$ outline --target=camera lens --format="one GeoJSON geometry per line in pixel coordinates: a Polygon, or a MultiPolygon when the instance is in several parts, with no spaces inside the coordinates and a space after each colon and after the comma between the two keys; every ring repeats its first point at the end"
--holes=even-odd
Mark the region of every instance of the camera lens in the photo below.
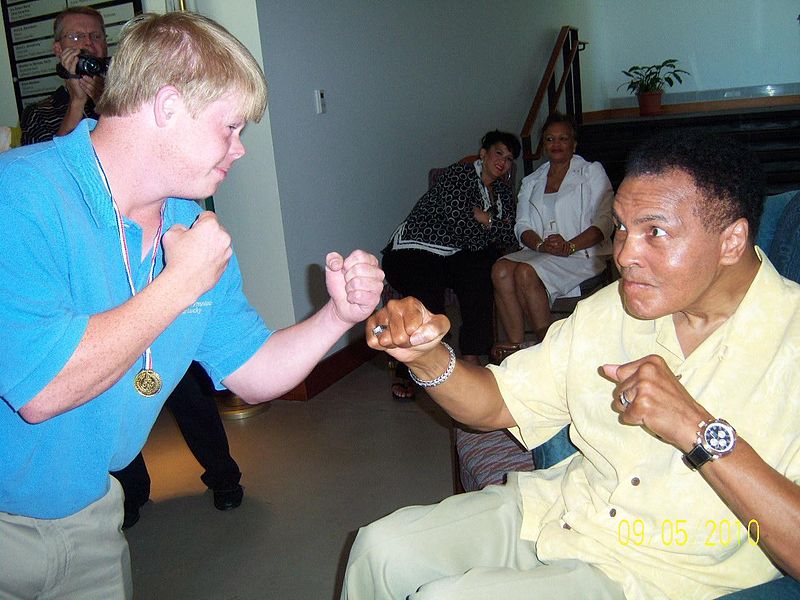
{"type": "Polygon", "coordinates": [[[85,75],[91,76],[104,75],[107,71],[108,63],[108,59],[104,58],[101,58],[87,54],[80,54],[77,60],[75,71],[76,75],[80,76],[85,75]]]}

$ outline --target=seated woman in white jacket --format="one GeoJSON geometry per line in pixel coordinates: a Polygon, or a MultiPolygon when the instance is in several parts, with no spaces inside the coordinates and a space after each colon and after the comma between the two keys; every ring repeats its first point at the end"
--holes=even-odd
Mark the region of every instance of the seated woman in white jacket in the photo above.
{"type": "Polygon", "coordinates": [[[492,268],[495,303],[509,343],[496,345],[493,354],[499,360],[523,346],[526,315],[538,342],[542,339],[552,321],[550,307],[556,298],[579,296],[581,282],[603,271],[607,256],[611,254],[610,236],[613,229],[611,210],[613,192],[611,184],[600,162],[589,162],[574,154],[577,142],[576,126],[570,117],[555,112],[547,118],[543,128],[544,149],[549,161],[523,180],[518,198],[515,234],[523,249],[500,258],[492,268]]]}

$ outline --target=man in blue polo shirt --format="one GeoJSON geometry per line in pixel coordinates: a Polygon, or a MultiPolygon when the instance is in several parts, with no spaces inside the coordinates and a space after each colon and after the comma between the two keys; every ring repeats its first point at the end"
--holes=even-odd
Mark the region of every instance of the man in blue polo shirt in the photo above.
{"type": "Polygon", "coordinates": [[[0,229],[0,326],[3,330],[5,359],[0,364],[0,570],[0,598],[128,598],[132,595],[127,544],[119,528],[122,521],[121,490],[107,472],[126,466],[140,450],[164,402],[193,359],[202,364],[216,385],[227,387],[248,402],[274,399],[300,382],[342,334],[374,311],[384,277],[374,256],[358,250],[346,258],[333,252],[326,257],[326,283],[331,299],[315,316],[284,330],[271,332],[247,302],[230,238],[214,216],[188,200],[210,196],[245,151],[239,137],[247,121],[261,119],[266,105],[266,85],[257,62],[239,42],[213,21],[188,13],[138,16],[124,30],[98,106],[100,121],[85,120],[69,135],[5,154],[0,160],[0,229]]]}

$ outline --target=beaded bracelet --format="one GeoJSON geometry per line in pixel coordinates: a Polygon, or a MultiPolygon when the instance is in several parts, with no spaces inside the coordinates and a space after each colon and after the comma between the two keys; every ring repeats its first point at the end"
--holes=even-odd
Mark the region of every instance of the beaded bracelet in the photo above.
{"type": "Polygon", "coordinates": [[[456,363],[456,356],[452,347],[443,341],[441,342],[448,351],[450,355],[450,359],[446,370],[440,375],[434,379],[430,380],[421,380],[409,369],[410,378],[418,385],[424,388],[428,388],[437,386],[445,382],[450,377],[454,370],[456,363]]]}

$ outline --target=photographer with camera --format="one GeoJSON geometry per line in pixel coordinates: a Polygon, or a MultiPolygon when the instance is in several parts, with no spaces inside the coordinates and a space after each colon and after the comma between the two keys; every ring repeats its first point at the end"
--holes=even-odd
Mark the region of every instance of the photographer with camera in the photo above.
{"type": "Polygon", "coordinates": [[[53,53],[60,59],[57,72],[66,81],[53,94],[41,101],[26,107],[21,118],[22,140],[23,145],[46,141],[70,133],[84,117],[98,119],[94,107],[104,88],[104,76],[107,63],[107,46],[104,22],[101,14],[93,8],[78,6],[67,8],[57,16],[54,23],[53,53]]]}

